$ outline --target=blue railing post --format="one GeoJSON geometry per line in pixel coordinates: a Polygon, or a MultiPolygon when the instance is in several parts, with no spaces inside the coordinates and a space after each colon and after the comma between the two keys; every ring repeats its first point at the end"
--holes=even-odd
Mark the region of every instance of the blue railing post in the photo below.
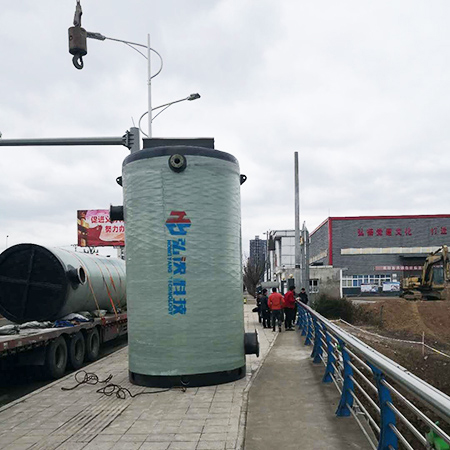
{"type": "Polygon", "coordinates": [[[325,372],[324,376],[322,380],[324,383],[328,383],[332,382],[332,375],[334,375],[334,368],[333,364],[337,361],[334,354],[334,349],[331,337],[325,325],[323,325],[323,329],[327,346],[327,363],[325,372]]]}
{"type": "Polygon", "coordinates": [[[301,336],[306,336],[306,333],[308,325],[308,314],[306,310],[302,307],[301,306],[302,316],[302,324],[301,328],[302,328],[301,336]]]}
{"type": "Polygon", "coordinates": [[[354,400],[352,394],[354,391],[354,384],[352,379],[353,373],[352,368],[350,364],[350,357],[348,353],[345,348],[345,343],[340,339],[338,339],[339,344],[339,348],[341,352],[343,360],[344,369],[343,384],[342,392],[339,404],[336,413],[337,416],[343,416],[347,417],[351,415],[350,409],[353,405],[354,400]]]}
{"type": "Polygon", "coordinates": [[[308,319],[307,320],[307,329],[306,338],[304,344],[304,345],[308,346],[311,345],[311,341],[313,337],[313,333],[312,318],[311,314],[307,312],[308,319]]]}
{"type": "Polygon", "coordinates": [[[320,363],[321,361],[322,351],[323,353],[322,345],[320,329],[320,322],[314,317],[313,316],[314,328],[314,343],[313,350],[311,355],[314,359],[313,358],[313,363],[320,363]]]}
{"type": "Polygon", "coordinates": [[[376,367],[372,363],[367,362],[371,369],[372,370],[378,391],[378,400],[381,411],[380,428],[380,438],[378,444],[377,450],[387,450],[391,448],[398,450],[398,438],[389,425],[396,425],[396,417],[394,412],[389,408],[387,403],[392,401],[390,393],[387,387],[382,384],[382,380],[384,380],[384,374],[376,367]]]}
{"type": "Polygon", "coordinates": [[[305,319],[305,312],[303,308],[304,307],[299,306],[298,309],[298,315],[297,324],[299,328],[299,329],[304,330],[305,326],[306,326],[305,319]]]}

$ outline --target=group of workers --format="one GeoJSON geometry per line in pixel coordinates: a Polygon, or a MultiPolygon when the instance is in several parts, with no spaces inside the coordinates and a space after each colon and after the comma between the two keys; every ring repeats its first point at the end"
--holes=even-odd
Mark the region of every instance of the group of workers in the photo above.
{"type": "Polygon", "coordinates": [[[300,294],[296,298],[295,290],[295,286],[291,286],[288,291],[284,296],[281,293],[277,292],[277,288],[272,288],[272,293],[267,297],[267,289],[263,289],[261,293],[257,295],[257,308],[260,324],[261,322],[264,328],[271,328],[274,333],[277,326],[280,333],[282,330],[282,323],[284,322],[286,331],[294,331],[295,322],[297,310],[297,300],[307,305],[308,301],[308,296],[304,288],[302,288],[300,294]]]}

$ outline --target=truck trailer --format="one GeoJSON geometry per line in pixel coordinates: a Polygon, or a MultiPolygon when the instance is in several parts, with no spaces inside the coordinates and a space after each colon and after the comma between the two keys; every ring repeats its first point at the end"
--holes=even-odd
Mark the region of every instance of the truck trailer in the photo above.
{"type": "Polygon", "coordinates": [[[91,362],[97,359],[102,344],[127,334],[127,313],[107,314],[100,318],[96,318],[88,322],[81,322],[72,326],[41,328],[30,328],[20,329],[18,333],[13,335],[0,336],[0,371],[17,366],[42,366],[46,377],[56,379],[62,377],[65,373],[67,368],[77,370],[86,362],[91,362]]]}

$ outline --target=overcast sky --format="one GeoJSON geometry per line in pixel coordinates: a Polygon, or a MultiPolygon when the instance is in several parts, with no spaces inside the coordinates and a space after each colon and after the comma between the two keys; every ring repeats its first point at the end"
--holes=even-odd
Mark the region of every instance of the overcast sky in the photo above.
{"type": "MultiPolygon", "coordinates": [[[[145,44],[150,32],[152,46],[164,57],[164,70],[153,81],[153,107],[199,91],[201,100],[174,105],[153,121],[154,137],[215,137],[215,148],[235,155],[249,180],[242,186],[242,214],[243,250],[248,253],[248,240],[269,230],[294,228],[294,151],[300,152],[300,216],[311,232],[328,216],[450,213],[450,126],[450,3],[446,0],[419,1],[303,0],[155,0],[151,1],[81,0],[83,28],[112,37],[145,44]]],[[[124,44],[89,40],[84,70],[74,69],[68,49],[67,29],[72,25],[76,0],[2,0],[0,15],[0,128],[3,138],[121,136],[147,109],[146,60],[124,44]]],[[[108,209],[110,204],[122,204],[122,189],[114,182],[129,151],[124,147],[0,147],[0,250],[17,243],[30,242],[51,246],[68,246],[76,242],[76,209],[108,209]]],[[[159,60],[151,58],[155,69],[159,60]]]]}

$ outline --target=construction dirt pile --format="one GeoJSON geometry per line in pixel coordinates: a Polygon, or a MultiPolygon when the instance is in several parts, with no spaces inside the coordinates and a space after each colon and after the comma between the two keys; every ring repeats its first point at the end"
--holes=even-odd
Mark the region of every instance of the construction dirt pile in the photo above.
{"type": "Polygon", "coordinates": [[[356,306],[356,319],[353,324],[361,330],[347,326],[341,322],[341,326],[362,340],[440,390],[450,395],[450,358],[436,352],[422,345],[422,339],[429,346],[450,356],[450,301],[409,301],[399,298],[391,298],[373,303],[363,303],[356,306]],[[401,341],[415,341],[417,344],[401,341]],[[370,334],[363,331],[367,331],[375,334],[370,334]]]}

